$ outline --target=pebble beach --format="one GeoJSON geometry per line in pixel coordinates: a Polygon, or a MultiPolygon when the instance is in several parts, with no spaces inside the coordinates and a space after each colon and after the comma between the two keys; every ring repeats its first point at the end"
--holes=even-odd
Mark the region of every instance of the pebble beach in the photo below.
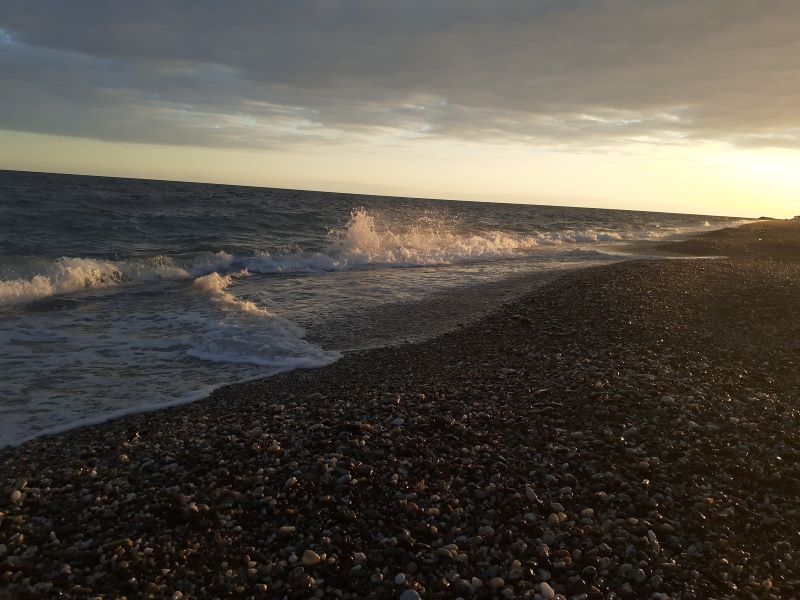
{"type": "Polygon", "coordinates": [[[800,596],[800,339],[800,223],[767,221],[665,248],[675,252],[725,256],[631,261],[565,273],[480,319],[426,341],[347,354],[333,365],[221,388],[203,401],[42,438],[0,453],[0,598],[543,598],[676,598],[790,598],[800,596]]]}

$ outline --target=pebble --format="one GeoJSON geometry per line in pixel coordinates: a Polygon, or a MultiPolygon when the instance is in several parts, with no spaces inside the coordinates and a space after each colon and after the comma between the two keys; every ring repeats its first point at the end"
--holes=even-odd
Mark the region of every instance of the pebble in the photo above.
{"type": "Polygon", "coordinates": [[[437,558],[445,560],[449,560],[453,558],[451,551],[446,548],[439,548],[435,550],[434,554],[437,558]]]}
{"type": "Polygon", "coordinates": [[[399,600],[421,600],[419,593],[412,589],[408,589],[403,592],[399,595],[399,600]]]}
{"type": "Polygon", "coordinates": [[[491,589],[497,590],[505,586],[505,582],[502,578],[498,577],[494,577],[487,582],[487,586],[491,589]]]}
{"type": "Polygon", "coordinates": [[[10,499],[12,503],[17,503],[21,502],[22,498],[22,492],[19,490],[14,490],[10,495],[10,499]]]}
{"type": "Polygon", "coordinates": [[[540,592],[542,596],[545,600],[553,600],[556,596],[554,589],[546,582],[541,582],[540,587],[540,592]]]}
{"type": "Polygon", "coordinates": [[[294,534],[297,531],[295,526],[284,525],[279,528],[278,533],[279,537],[287,537],[294,534]]]}
{"type": "Polygon", "coordinates": [[[784,318],[730,330],[732,319],[749,325],[750,314],[776,317],[783,293],[800,298],[800,277],[785,277],[778,288],[772,282],[785,266],[770,265],[758,285],[725,260],[713,261],[627,263],[569,274],[514,308],[532,318],[524,334],[490,317],[429,344],[369,351],[370,369],[354,354],[321,371],[303,371],[218,390],[209,401],[35,440],[0,456],[0,486],[7,500],[0,504],[0,586],[9,597],[94,597],[112,589],[131,597],[254,597],[297,598],[424,597],[503,598],[673,598],[794,597],[798,591],[800,551],[792,541],[800,526],[800,507],[788,482],[796,480],[800,385],[795,368],[798,326],[784,318]],[[705,276],[716,271],[746,283],[726,297],[725,320],[709,309],[721,287],[707,289],[705,276]],[[404,427],[387,425],[396,419],[400,406],[404,427]],[[747,294],[770,302],[741,303],[747,294]]]}
{"type": "Polygon", "coordinates": [[[535,491],[531,486],[526,486],[525,491],[525,495],[527,499],[531,502],[535,503],[538,502],[538,496],[535,491]]]}

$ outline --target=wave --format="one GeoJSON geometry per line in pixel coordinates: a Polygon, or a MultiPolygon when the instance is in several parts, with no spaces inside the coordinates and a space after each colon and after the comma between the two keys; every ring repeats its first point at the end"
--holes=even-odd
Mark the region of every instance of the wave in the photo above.
{"type": "Polygon", "coordinates": [[[76,315],[61,310],[45,317],[24,313],[10,315],[0,328],[0,364],[0,371],[13,372],[11,378],[0,378],[0,394],[6,401],[5,411],[0,411],[0,448],[7,444],[15,445],[32,438],[130,414],[154,410],[203,398],[222,385],[270,376],[295,369],[323,367],[336,361],[342,354],[322,349],[304,339],[305,330],[245,299],[238,299],[227,290],[249,274],[242,269],[224,275],[216,272],[196,277],[186,289],[176,285],[153,296],[126,295],[97,302],[93,310],[76,315]],[[40,380],[43,372],[58,372],[58,380],[42,387],[40,380]],[[11,410],[18,404],[23,410],[11,410]]]}
{"type": "Polygon", "coordinates": [[[633,230],[617,231],[606,229],[572,229],[524,234],[499,231],[464,232],[455,230],[435,221],[421,220],[410,225],[402,224],[394,229],[363,209],[353,210],[345,227],[329,232],[329,247],[323,252],[280,255],[260,253],[243,260],[243,265],[251,272],[266,274],[349,270],[366,267],[408,267],[441,265],[529,256],[538,251],[561,249],[575,250],[575,245],[661,239],[701,230],[707,222],[684,228],[655,226],[633,230]]]}
{"type": "Polygon", "coordinates": [[[0,306],[18,304],[52,296],[72,293],[87,289],[96,289],[114,287],[129,283],[186,279],[199,274],[212,272],[229,267],[235,259],[232,255],[221,252],[182,261],[173,257],[159,256],[141,260],[112,261],[100,259],[65,257],[49,260],[36,257],[20,257],[12,261],[7,257],[4,261],[4,270],[12,273],[8,278],[0,280],[0,306]]]}
{"type": "Polygon", "coordinates": [[[217,273],[221,277],[194,285],[230,285],[223,272],[232,269],[244,269],[249,273],[272,274],[335,271],[374,267],[409,267],[453,264],[476,261],[522,257],[540,251],[578,245],[664,238],[708,227],[708,222],[698,223],[696,228],[661,228],[657,225],[642,229],[625,231],[605,229],[572,229],[524,234],[496,230],[471,232],[460,231],[437,220],[422,219],[409,223],[382,223],[379,218],[363,209],[356,209],[343,228],[331,230],[323,251],[280,254],[257,252],[248,256],[235,256],[223,251],[185,258],[158,256],[147,259],[118,261],[68,257],[45,259],[34,257],[0,257],[0,306],[18,304],[51,296],[72,293],[87,289],[113,287],[129,283],[188,279],[217,273]]]}
{"type": "Polygon", "coordinates": [[[237,280],[251,275],[246,269],[226,275],[214,273],[196,278],[191,285],[194,291],[210,295],[212,299],[223,312],[223,319],[194,318],[191,329],[200,333],[190,340],[191,347],[185,353],[195,358],[213,362],[247,364],[269,368],[272,372],[326,366],[341,357],[340,352],[326,351],[303,339],[305,332],[301,327],[281,318],[250,301],[238,298],[226,290],[237,280]]]}
{"type": "Polygon", "coordinates": [[[197,278],[193,281],[192,288],[197,291],[209,293],[215,302],[224,306],[232,307],[249,314],[268,317],[274,317],[274,314],[250,301],[240,299],[225,290],[234,283],[235,279],[247,277],[251,274],[245,269],[244,269],[238,272],[225,275],[215,272],[197,278]]]}
{"type": "Polygon", "coordinates": [[[249,271],[259,273],[284,273],[349,270],[367,266],[402,267],[441,265],[480,260],[515,257],[525,255],[539,247],[539,241],[533,236],[512,234],[499,231],[468,233],[455,231],[435,222],[420,221],[393,231],[388,225],[381,225],[376,217],[362,209],[354,211],[343,229],[329,231],[329,244],[324,252],[278,255],[260,253],[246,259],[243,263],[249,271]]]}

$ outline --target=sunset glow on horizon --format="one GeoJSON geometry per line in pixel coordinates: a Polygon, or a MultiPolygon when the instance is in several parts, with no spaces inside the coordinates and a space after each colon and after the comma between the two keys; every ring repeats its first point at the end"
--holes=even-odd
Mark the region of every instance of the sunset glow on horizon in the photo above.
{"type": "Polygon", "coordinates": [[[0,168],[404,196],[747,216],[790,217],[800,213],[800,91],[795,82],[800,40],[790,25],[800,19],[800,5],[782,0],[755,4],[741,0],[696,3],[680,0],[655,4],[623,0],[540,2],[347,3],[243,3],[220,9],[179,3],[143,8],[127,4],[96,11],[92,4],[8,3],[0,11],[0,168]]]}

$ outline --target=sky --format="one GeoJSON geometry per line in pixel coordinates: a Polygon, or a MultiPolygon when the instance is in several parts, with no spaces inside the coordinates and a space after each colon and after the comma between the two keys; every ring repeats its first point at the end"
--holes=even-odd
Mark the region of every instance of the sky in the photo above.
{"type": "Polygon", "coordinates": [[[748,216],[792,216],[800,213],[800,3],[795,0],[353,0],[210,1],[190,0],[119,2],[84,0],[4,0],[0,5],[0,168],[198,181],[392,195],[589,206],[748,216]]]}

